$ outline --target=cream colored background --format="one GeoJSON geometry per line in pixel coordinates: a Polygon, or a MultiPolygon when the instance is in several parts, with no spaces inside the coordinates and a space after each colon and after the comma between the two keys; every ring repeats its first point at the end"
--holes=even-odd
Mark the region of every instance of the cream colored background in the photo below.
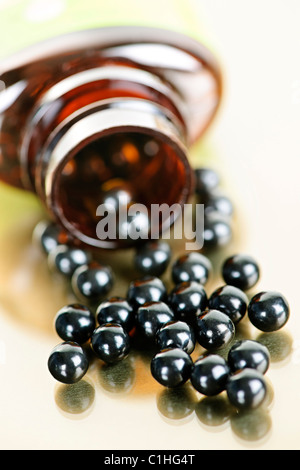
{"type": "MultiPolygon", "coordinates": [[[[127,374],[116,371],[114,379],[121,384],[128,383],[127,393],[106,390],[107,376],[96,364],[89,371],[86,379],[90,386],[73,388],[73,394],[55,383],[47,368],[48,354],[59,340],[53,330],[53,318],[57,309],[70,299],[60,278],[49,273],[45,259],[30,242],[32,226],[42,215],[38,204],[32,198],[1,188],[0,201],[0,311],[0,449],[296,449],[300,448],[300,306],[299,293],[300,187],[299,183],[300,159],[300,32],[299,28],[300,6],[298,0],[253,0],[249,2],[237,0],[199,0],[201,16],[215,41],[215,47],[223,65],[225,84],[223,104],[214,124],[193,157],[197,163],[208,162],[219,170],[225,187],[236,205],[235,238],[232,245],[216,259],[216,268],[226,253],[242,250],[254,255],[261,265],[262,277],[256,290],[269,289],[281,291],[290,302],[291,316],[287,325],[274,339],[271,345],[273,358],[267,377],[272,386],[273,397],[269,410],[262,412],[260,429],[269,428],[267,433],[256,430],[250,417],[239,424],[249,438],[239,436],[229,421],[218,427],[203,426],[194,411],[184,419],[172,419],[158,405],[162,390],[150,376],[146,359],[137,353],[125,363],[127,374]]],[[[115,291],[125,293],[131,254],[127,253],[122,260],[114,258],[111,264],[119,266],[119,282],[115,291]]],[[[245,322],[246,333],[255,338],[259,334],[245,322]]]]}

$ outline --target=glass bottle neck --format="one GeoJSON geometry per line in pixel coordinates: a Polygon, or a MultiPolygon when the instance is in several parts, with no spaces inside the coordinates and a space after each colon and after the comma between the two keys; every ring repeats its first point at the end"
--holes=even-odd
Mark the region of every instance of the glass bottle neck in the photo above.
{"type": "MultiPolygon", "coordinates": [[[[24,186],[36,192],[57,221],[61,225],[79,241],[95,248],[114,248],[129,244],[128,240],[124,241],[109,238],[104,240],[97,236],[97,210],[106,198],[104,187],[126,187],[131,195],[131,203],[143,204],[150,212],[152,204],[167,204],[171,206],[175,201],[180,208],[187,200],[192,186],[192,174],[187,156],[187,130],[180,110],[183,105],[179,95],[158,77],[147,71],[121,65],[106,65],[74,74],[56,83],[45,92],[35,106],[32,119],[28,124],[21,152],[22,173],[25,177],[24,186]]],[[[178,215],[175,211],[160,220],[158,227],[150,227],[159,233],[171,225],[178,215]]]]}
{"type": "MultiPolygon", "coordinates": [[[[184,130],[179,120],[171,113],[157,104],[143,99],[126,98],[114,98],[94,103],[84,108],[70,117],[52,134],[40,159],[36,174],[36,190],[62,226],[79,240],[88,245],[99,248],[114,248],[128,245],[128,241],[122,242],[110,238],[105,240],[99,239],[96,234],[98,208],[106,198],[105,186],[110,191],[115,185],[119,188],[128,190],[132,203],[142,204],[150,211],[153,204],[165,204],[172,206],[175,201],[179,208],[187,201],[193,185],[192,172],[188,161],[184,130]]],[[[159,227],[151,227],[157,233],[170,226],[179,214],[175,212],[162,219],[159,223],[159,227]]]]}
{"type": "MultiPolygon", "coordinates": [[[[188,161],[187,150],[202,134],[213,118],[219,105],[221,94],[221,78],[219,68],[212,54],[198,42],[177,33],[151,28],[127,27],[113,27],[80,32],[57,38],[31,48],[3,63],[0,77],[7,93],[19,91],[1,117],[3,121],[2,131],[7,143],[3,150],[3,171],[0,163],[1,179],[37,193],[45,204],[50,214],[79,240],[92,246],[115,248],[119,243],[103,241],[96,237],[96,211],[104,195],[104,188],[125,185],[131,194],[133,202],[143,203],[149,208],[151,204],[184,205],[192,188],[192,174],[188,161]]],[[[161,223],[160,230],[171,225],[178,215],[174,215],[161,223]]]]}

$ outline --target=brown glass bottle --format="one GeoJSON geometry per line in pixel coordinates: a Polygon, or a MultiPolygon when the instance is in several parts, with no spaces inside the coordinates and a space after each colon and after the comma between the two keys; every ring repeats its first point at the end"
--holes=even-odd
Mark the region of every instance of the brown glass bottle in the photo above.
{"type": "MultiPolygon", "coordinates": [[[[50,216],[78,241],[95,248],[113,248],[125,246],[121,240],[100,240],[96,234],[97,218],[96,211],[108,189],[125,186],[134,201],[149,207],[153,204],[185,204],[193,188],[193,174],[188,159],[188,149],[202,134],[213,118],[219,105],[221,94],[221,77],[219,67],[211,53],[198,42],[180,34],[159,29],[134,27],[107,27],[68,34],[33,46],[3,61],[0,65],[0,82],[2,86],[0,106],[1,119],[0,136],[0,179],[8,184],[36,193],[45,206],[50,216]]],[[[159,231],[176,220],[176,212],[171,219],[161,221],[159,231]]]]}

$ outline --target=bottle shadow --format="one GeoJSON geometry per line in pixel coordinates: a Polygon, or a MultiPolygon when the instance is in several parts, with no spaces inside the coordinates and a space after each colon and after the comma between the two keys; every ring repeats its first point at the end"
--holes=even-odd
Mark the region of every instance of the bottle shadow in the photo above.
{"type": "Polygon", "coordinates": [[[17,223],[13,224],[4,232],[0,232],[0,250],[1,254],[0,275],[0,302],[3,313],[8,315],[10,320],[17,322],[19,328],[26,325],[46,334],[53,334],[53,320],[57,311],[71,299],[68,287],[59,275],[50,271],[46,257],[39,247],[32,240],[33,230],[39,219],[35,213],[19,219],[17,223]]]}

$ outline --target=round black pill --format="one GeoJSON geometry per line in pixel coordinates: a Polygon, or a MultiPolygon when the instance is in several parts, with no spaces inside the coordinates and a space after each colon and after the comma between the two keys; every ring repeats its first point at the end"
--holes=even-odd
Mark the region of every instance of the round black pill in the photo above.
{"type": "Polygon", "coordinates": [[[67,243],[68,237],[66,233],[56,224],[50,221],[40,221],[36,226],[33,233],[33,239],[36,243],[40,245],[43,251],[48,254],[58,246],[67,243]]]}
{"type": "Polygon", "coordinates": [[[215,309],[220,311],[228,315],[232,321],[236,324],[244,317],[247,311],[248,303],[248,298],[244,291],[234,286],[226,285],[218,288],[213,292],[208,300],[208,307],[211,309],[215,309]]]}
{"type": "Polygon", "coordinates": [[[230,318],[225,314],[217,310],[207,310],[207,311],[199,315],[197,319],[197,324],[195,332],[197,340],[202,347],[208,350],[214,350],[219,349],[229,344],[233,340],[235,333],[235,328],[234,324],[230,318]]]}
{"type": "Polygon", "coordinates": [[[130,216],[128,213],[128,217],[119,224],[118,229],[117,237],[118,239],[130,242],[130,241],[140,239],[144,239],[148,237],[150,226],[150,221],[147,214],[143,212],[138,212],[130,216]]]}
{"type": "Polygon", "coordinates": [[[226,388],[228,398],[231,404],[237,408],[242,410],[249,409],[255,409],[259,407],[265,399],[267,392],[267,386],[263,375],[256,370],[247,368],[237,372],[229,377],[226,388]]]}
{"type": "Polygon", "coordinates": [[[156,334],[156,343],[159,349],[160,350],[172,348],[178,348],[182,349],[189,354],[191,354],[195,347],[195,336],[194,331],[192,327],[186,323],[181,321],[171,321],[163,326],[156,334]]]}
{"type": "Polygon", "coordinates": [[[220,183],[220,179],[218,173],[214,170],[210,168],[197,168],[194,170],[195,180],[195,193],[201,196],[214,191],[218,187],[220,183]]]}
{"type": "Polygon", "coordinates": [[[158,353],[152,358],[150,367],[152,375],[157,382],[166,387],[173,388],[182,385],[189,380],[193,364],[192,360],[188,353],[178,348],[172,348],[170,349],[164,350],[158,353]]]}
{"type": "Polygon", "coordinates": [[[82,344],[89,340],[96,326],[95,316],[86,306],[79,304],[71,304],[66,306],[65,306],[57,312],[54,323],[55,325],[55,329],[60,338],[66,341],[70,341],[82,344]]]}
{"type": "Polygon", "coordinates": [[[248,316],[251,323],[258,329],[265,332],[273,332],[282,328],[288,321],[290,313],[289,305],[286,299],[281,293],[274,291],[267,291],[256,294],[251,300],[248,306],[248,316]]]}
{"type": "Polygon", "coordinates": [[[110,268],[102,265],[96,262],[92,262],[87,265],[82,266],[76,269],[72,277],[72,287],[75,294],[79,298],[85,299],[90,302],[95,302],[108,293],[111,289],[113,285],[113,278],[112,273],[110,268]]]}
{"type": "Polygon", "coordinates": [[[146,277],[132,281],[129,285],[127,293],[127,298],[128,302],[132,305],[134,309],[138,309],[138,308],[146,303],[151,302],[157,302],[166,300],[167,291],[165,286],[163,282],[158,277],[154,276],[146,276],[146,277]]]}
{"type": "Polygon", "coordinates": [[[210,212],[205,215],[204,221],[203,238],[203,243],[205,248],[209,248],[220,247],[227,245],[231,241],[232,237],[232,229],[231,224],[227,217],[217,212],[210,212]]]}
{"type": "Polygon", "coordinates": [[[102,203],[108,211],[114,211],[116,212],[123,208],[127,208],[132,201],[132,197],[130,193],[127,189],[120,186],[106,190],[104,190],[102,203]]]}
{"type": "Polygon", "coordinates": [[[171,255],[171,250],[169,244],[165,242],[161,241],[153,242],[146,243],[146,244],[137,249],[134,258],[134,263],[137,270],[142,274],[154,276],[160,276],[164,273],[167,268],[170,261],[171,255]]]}
{"type": "Polygon", "coordinates": [[[263,374],[267,371],[270,363],[270,355],[268,350],[266,346],[256,341],[252,340],[242,340],[236,342],[231,348],[228,354],[228,363],[230,367],[231,371],[235,372],[239,370],[247,368],[254,369],[263,374]]]}
{"type": "Polygon", "coordinates": [[[89,361],[86,353],[79,344],[72,342],[65,342],[56,346],[51,353],[48,360],[48,368],[51,374],[56,380],[65,384],[73,384],[79,381],[87,372],[89,365],[89,361]]]}
{"type": "Polygon", "coordinates": [[[96,356],[102,360],[107,364],[112,364],[120,361],[127,357],[129,353],[130,349],[130,340],[128,334],[121,325],[109,323],[100,326],[95,329],[92,335],[91,340],[91,346],[96,356]]]}
{"type": "Polygon", "coordinates": [[[91,253],[80,248],[68,246],[69,245],[60,245],[51,251],[48,257],[48,261],[51,268],[56,268],[59,272],[68,277],[71,278],[75,270],[79,267],[86,265],[92,261],[91,253]]]}
{"type": "Polygon", "coordinates": [[[134,325],[134,311],[132,307],[125,298],[119,297],[112,297],[107,300],[103,301],[98,307],[96,311],[96,317],[99,325],[109,323],[113,323],[120,324],[126,331],[130,331],[134,325]]]}
{"type": "Polygon", "coordinates": [[[203,202],[204,204],[204,211],[206,215],[210,214],[215,212],[225,217],[231,217],[233,214],[234,210],[233,205],[230,199],[226,195],[220,194],[211,194],[206,198],[205,198],[203,202]]]}
{"type": "Polygon", "coordinates": [[[194,281],[191,282],[184,282],[177,285],[173,288],[168,297],[168,303],[174,312],[177,320],[180,320],[192,325],[195,325],[196,320],[200,310],[202,312],[206,309],[207,305],[207,295],[204,286],[194,281]]]}
{"type": "Polygon", "coordinates": [[[228,378],[230,374],[230,369],[225,359],[217,354],[210,354],[210,355],[201,357],[194,363],[191,374],[191,383],[196,390],[202,394],[208,396],[214,396],[225,390],[228,378]]]}
{"type": "Polygon", "coordinates": [[[135,321],[138,333],[142,335],[149,340],[155,340],[156,334],[160,328],[170,321],[174,320],[174,314],[170,307],[164,302],[159,301],[157,302],[150,302],[143,305],[138,308],[135,321]]]}
{"type": "Polygon", "coordinates": [[[259,279],[260,275],[260,271],[259,267],[257,263],[251,256],[243,254],[236,254],[226,259],[222,267],[222,272],[223,278],[226,284],[232,285],[241,289],[242,290],[247,290],[255,286],[259,279]]]}
{"type": "Polygon", "coordinates": [[[172,279],[175,284],[178,284],[182,282],[189,282],[194,281],[198,282],[204,286],[207,282],[209,277],[212,271],[212,266],[210,260],[205,256],[198,252],[190,252],[180,256],[173,264],[172,269],[172,279]]]}

